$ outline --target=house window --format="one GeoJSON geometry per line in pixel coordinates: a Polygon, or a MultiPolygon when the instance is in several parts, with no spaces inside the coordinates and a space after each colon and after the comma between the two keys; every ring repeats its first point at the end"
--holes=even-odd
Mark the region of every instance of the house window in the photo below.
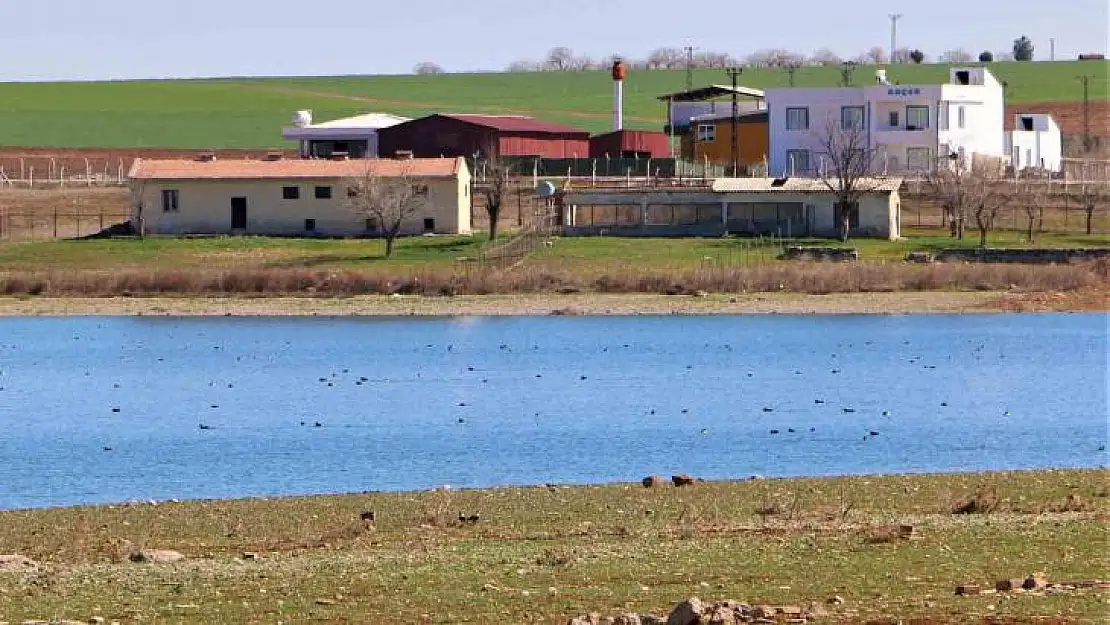
{"type": "Polygon", "coordinates": [[[809,109],[806,107],[792,107],[786,109],[786,130],[809,130],[809,109]]]}
{"type": "Polygon", "coordinates": [[[161,191],[162,212],[179,212],[179,191],[174,189],[166,189],[161,191]]]}
{"type": "Polygon", "coordinates": [[[864,126],[864,108],[861,106],[843,106],[841,109],[841,129],[862,129],[864,126]]]}
{"type": "Polygon", "coordinates": [[[697,127],[697,141],[700,142],[714,141],[716,137],[716,126],[711,124],[699,124],[697,127]]]}
{"type": "Polygon", "coordinates": [[[797,175],[810,171],[810,154],[808,150],[787,150],[787,157],[788,173],[792,175],[797,175]]]}
{"type": "Polygon", "coordinates": [[[317,186],[314,193],[316,199],[332,199],[332,187],[328,186],[317,186]]]}
{"type": "Polygon", "coordinates": [[[434,232],[435,228],[435,220],[432,218],[425,218],[423,221],[423,229],[425,233],[434,232]]]}
{"type": "Polygon", "coordinates": [[[957,110],[957,116],[958,120],[957,124],[959,129],[965,129],[966,125],[966,110],[964,106],[959,106],[957,110]]]}
{"type": "Polygon", "coordinates": [[[365,228],[366,232],[371,233],[376,232],[378,229],[377,219],[373,218],[367,218],[365,221],[365,228]]]}
{"type": "Polygon", "coordinates": [[[906,153],[906,165],[908,170],[913,171],[930,171],[931,152],[929,148],[923,147],[908,147],[906,153]]]}
{"type": "Polygon", "coordinates": [[[316,232],[316,219],[304,219],[304,230],[307,232],[316,232]]]}
{"type": "Polygon", "coordinates": [[[282,195],[283,199],[288,200],[295,200],[299,199],[300,195],[300,188],[297,186],[284,186],[282,189],[282,195]]]}
{"type": "Polygon", "coordinates": [[[899,111],[889,111],[889,127],[894,128],[898,128],[900,124],[900,116],[899,111]]]}
{"type": "Polygon", "coordinates": [[[428,197],[429,189],[428,185],[418,184],[413,186],[413,190],[414,196],[419,197],[428,197]]]}
{"type": "Polygon", "coordinates": [[[929,106],[906,106],[906,124],[907,130],[921,130],[929,128],[929,106]]]}

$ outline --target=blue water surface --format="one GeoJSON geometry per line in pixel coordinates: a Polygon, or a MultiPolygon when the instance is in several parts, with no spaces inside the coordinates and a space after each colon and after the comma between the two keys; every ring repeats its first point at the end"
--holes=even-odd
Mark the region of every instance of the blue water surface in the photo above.
{"type": "Polygon", "coordinates": [[[988,315],[510,317],[404,318],[197,318],[105,317],[0,319],[0,509],[110,502],[134,499],[206,498],[522,484],[629,481],[650,473],[683,472],[713,478],[1105,466],[1107,458],[1107,316],[1099,314],[994,314],[988,315]]]}

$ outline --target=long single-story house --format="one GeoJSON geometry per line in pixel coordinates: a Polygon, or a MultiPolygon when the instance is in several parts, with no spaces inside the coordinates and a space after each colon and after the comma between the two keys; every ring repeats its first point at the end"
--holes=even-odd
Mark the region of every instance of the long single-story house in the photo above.
{"type": "Polygon", "coordinates": [[[136,160],[130,170],[132,201],[131,223],[138,232],[168,235],[201,234],[239,234],[321,236],[374,236],[382,233],[378,221],[358,211],[355,186],[369,176],[384,178],[408,178],[423,199],[423,205],[403,222],[401,234],[468,234],[471,230],[470,172],[464,158],[321,160],[217,160],[210,158],[194,160],[136,160]]]}
{"type": "MultiPolygon", "coordinates": [[[[837,232],[836,211],[837,196],[821,179],[801,178],[725,178],[690,187],[599,188],[564,189],[556,196],[563,228],[567,236],[609,235],[614,236],[719,236],[726,234],[776,234],[782,236],[835,236],[837,232]]],[[[895,239],[900,238],[901,205],[899,191],[903,180],[899,178],[870,178],[857,181],[857,188],[865,190],[851,216],[851,235],[895,239]]]]}

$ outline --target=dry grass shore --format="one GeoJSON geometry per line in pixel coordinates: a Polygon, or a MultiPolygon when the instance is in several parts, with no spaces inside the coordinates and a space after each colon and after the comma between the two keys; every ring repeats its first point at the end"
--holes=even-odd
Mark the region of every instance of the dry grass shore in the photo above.
{"type": "Polygon", "coordinates": [[[0,575],[0,621],[104,618],[104,622],[243,623],[566,623],[569,617],[591,612],[663,614],[684,597],[804,606],[813,602],[828,612],[819,622],[874,623],[1101,623],[1107,612],[1110,592],[1094,587],[962,597],[953,592],[958,584],[975,583],[992,590],[996,581],[1044,572],[1049,582],[1087,581],[1110,576],[1110,510],[1106,469],[1031,472],[805,479],[767,479],[648,488],[636,484],[363,494],[256,500],[141,503],[99,507],[0,512],[0,553],[22,554],[38,565],[12,565],[0,575]],[[131,563],[129,554],[142,549],[175,550],[185,558],[173,564],[131,563]]]}
{"type": "Polygon", "coordinates": [[[683,314],[883,314],[1066,311],[1110,311],[1110,291],[1101,288],[1067,292],[1031,292],[960,291],[810,294],[788,293],[669,295],[634,293],[602,294],[564,294],[484,295],[445,297],[406,296],[298,297],[265,296],[249,297],[0,297],[0,316],[132,315],[215,316],[358,315],[409,316],[588,315],[683,314]]]}

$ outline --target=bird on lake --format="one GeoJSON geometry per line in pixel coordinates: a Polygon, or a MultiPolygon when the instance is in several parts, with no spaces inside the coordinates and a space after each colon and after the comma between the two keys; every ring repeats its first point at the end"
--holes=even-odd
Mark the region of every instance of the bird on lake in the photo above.
{"type": "Polygon", "coordinates": [[[816,404],[824,404],[825,402],[824,400],[820,399],[815,399],[814,402],[816,404]]]}
{"type": "Polygon", "coordinates": [[[204,424],[199,424],[199,429],[202,430],[211,430],[212,428],[211,426],[204,424]]]}

